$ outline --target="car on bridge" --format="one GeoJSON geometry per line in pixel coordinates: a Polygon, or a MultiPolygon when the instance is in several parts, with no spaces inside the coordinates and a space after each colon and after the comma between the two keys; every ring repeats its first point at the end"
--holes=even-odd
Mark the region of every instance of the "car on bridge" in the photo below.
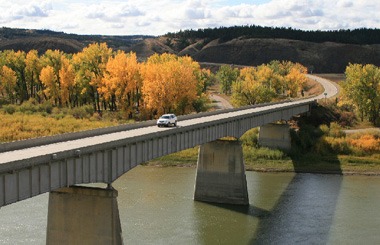
{"type": "Polygon", "coordinates": [[[163,114],[157,121],[157,126],[159,127],[164,126],[168,126],[172,125],[173,126],[177,126],[177,118],[175,114],[163,114]]]}

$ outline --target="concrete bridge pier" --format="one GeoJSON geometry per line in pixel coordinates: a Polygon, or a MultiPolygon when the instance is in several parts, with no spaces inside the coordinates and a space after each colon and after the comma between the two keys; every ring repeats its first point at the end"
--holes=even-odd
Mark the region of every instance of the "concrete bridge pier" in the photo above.
{"type": "Polygon", "coordinates": [[[258,142],[260,146],[262,146],[274,149],[289,150],[291,149],[291,141],[289,125],[285,123],[286,124],[281,124],[271,123],[261,126],[260,126],[258,142]]]}
{"type": "Polygon", "coordinates": [[[194,200],[217,203],[231,204],[248,205],[249,203],[246,178],[244,165],[242,148],[239,141],[232,141],[218,140],[201,145],[199,151],[195,185],[194,200]]]}
{"type": "Polygon", "coordinates": [[[47,232],[46,244],[100,244],[123,244],[122,235],[117,200],[117,191],[112,188],[103,189],[101,188],[95,188],[74,186],[60,189],[50,192],[49,197],[47,232]]]}

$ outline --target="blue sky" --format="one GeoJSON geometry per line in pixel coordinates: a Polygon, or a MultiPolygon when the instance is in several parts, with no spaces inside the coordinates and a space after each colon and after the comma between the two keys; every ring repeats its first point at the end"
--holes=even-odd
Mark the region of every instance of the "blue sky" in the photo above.
{"type": "Polygon", "coordinates": [[[0,26],[17,28],[44,29],[80,34],[129,35],[139,34],[152,35],[162,35],[168,32],[175,32],[180,30],[239,25],[255,25],[281,27],[289,27],[306,30],[328,30],[364,28],[380,28],[380,1],[376,0],[235,0],[128,0],[33,0],[25,2],[25,0],[0,0],[0,26]]]}

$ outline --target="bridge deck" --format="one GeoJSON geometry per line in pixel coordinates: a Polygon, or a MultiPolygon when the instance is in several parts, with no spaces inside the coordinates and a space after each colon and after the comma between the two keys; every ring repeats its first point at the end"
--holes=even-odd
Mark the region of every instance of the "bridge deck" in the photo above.
{"type": "MultiPolygon", "coordinates": [[[[171,127],[165,128],[159,128],[155,126],[151,126],[124,131],[102,135],[73,140],[51,144],[12,151],[0,153],[0,171],[1,169],[1,164],[24,160],[43,155],[58,154],[65,151],[71,151],[90,146],[99,145],[115,141],[149,134],[153,134],[158,131],[171,130],[171,127]]],[[[197,125],[202,123],[220,120],[220,119],[231,118],[244,115],[256,113],[263,111],[271,110],[300,102],[290,102],[255,108],[226,113],[204,117],[187,120],[178,122],[178,127],[185,127],[193,125],[197,125]]]]}

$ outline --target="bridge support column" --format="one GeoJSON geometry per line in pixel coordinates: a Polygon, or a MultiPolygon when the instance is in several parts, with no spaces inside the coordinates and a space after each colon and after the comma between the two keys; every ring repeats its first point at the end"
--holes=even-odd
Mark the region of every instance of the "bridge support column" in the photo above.
{"type": "Polygon", "coordinates": [[[122,233],[117,202],[117,191],[113,189],[108,189],[84,187],[76,187],[63,188],[50,192],[49,196],[49,200],[46,244],[123,244],[122,233]]]}
{"type": "Polygon", "coordinates": [[[194,200],[207,202],[231,204],[247,205],[249,204],[245,171],[243,160],[242,148],[239,141],[229,141],[219,140],[201,145],[199,150],[197,168],[194,197],[194,200]]]}
{"type": "Polygon", "coordinates": [[[260,126],[258,142],[260,146],[262,146],[270,148],[275,148],[283,150],[290,150],[291,148],[291,139],[290,135],[289,126],[288,124],[278,124],[270,123],[272,124],[268,124],[261,126],[260,126]]]}

